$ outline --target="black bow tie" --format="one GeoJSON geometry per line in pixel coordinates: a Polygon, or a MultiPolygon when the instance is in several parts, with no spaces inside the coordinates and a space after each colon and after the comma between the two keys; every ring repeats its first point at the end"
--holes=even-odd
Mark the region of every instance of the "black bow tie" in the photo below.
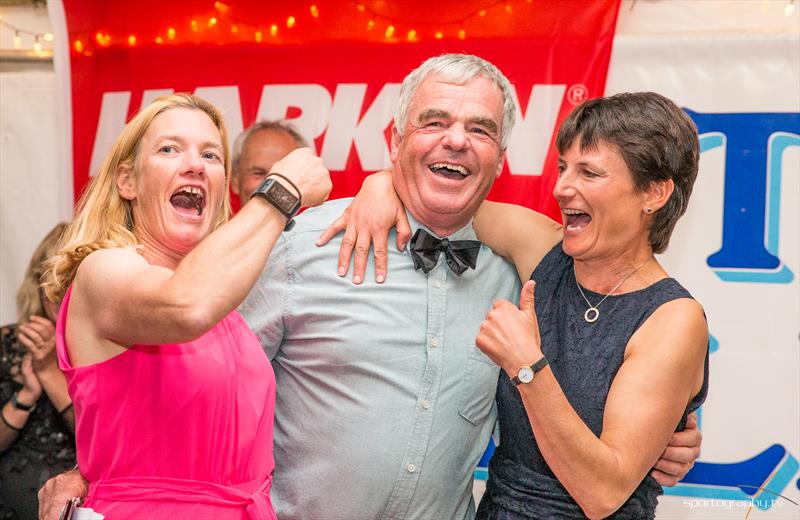
{"type": "Polygon", "coordinates": [[[447,238],[441,239],[435,237],[420,227],[412,236],[410,249],[415,269],[422,269],[426,274],[436,266],[440,252],[444,252],[447,265],[459,277],[468,267],[474,269],[479,251],[482,243],[476,240],[461,240],[451,241],[447,238]]]}

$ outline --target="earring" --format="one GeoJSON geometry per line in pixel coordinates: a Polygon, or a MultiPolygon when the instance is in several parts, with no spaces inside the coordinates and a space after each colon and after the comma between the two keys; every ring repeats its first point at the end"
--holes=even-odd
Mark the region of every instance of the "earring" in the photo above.
{"type": "Polygon", "coordinates": [[[648,207],[644,209],[645,213],[650,214],[651,214],[653,210],[651,209],[653,208],[648,207]]]}

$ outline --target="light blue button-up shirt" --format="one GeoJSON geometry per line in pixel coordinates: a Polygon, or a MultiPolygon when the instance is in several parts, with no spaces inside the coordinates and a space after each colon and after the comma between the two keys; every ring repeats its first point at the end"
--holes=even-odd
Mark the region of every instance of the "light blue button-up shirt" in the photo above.
{"type": "MultiPolygon", "coordinates": [[[[321,249],[314,244],[320,234],[345,208],[350,199],[333,201],[298,216],[296,227],[278,240],[265,271],[240,310],[273,361],[277,384],[274,451],[276,463],[271,497],[281,520],[466,519],[473,518],[472,474],[493,430],[496,414],[494,400],[499,368],[474,345],[478,329],[494,299],[504,298],[516,301],[520,287],[514,268],[483,245],[477,260],[477,268],[456,276],[447,267],[441,254],[437,266],[427,274],[414,269],[410,253],[389,249],[389,274],[385,283],[375,284],[371,275],[374,267],[370,259],[365,282],[360,287],[335,274],[341,235],[321,249]]],[[[453,240],[476,238],[470,224],[449,237],[453,240]]],[[[411,219],[412,233],[421,225],[411,219]]]]}

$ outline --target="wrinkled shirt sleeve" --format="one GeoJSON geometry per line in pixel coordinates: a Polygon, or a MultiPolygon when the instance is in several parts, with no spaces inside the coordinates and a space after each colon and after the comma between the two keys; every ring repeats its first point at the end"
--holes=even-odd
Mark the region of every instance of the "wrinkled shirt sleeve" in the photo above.
{"type": "Polygon", "coordinates": [[[239,311],[251,329],[256,335],[269,359],[273,360],[277,354],[284,336],[284,319],[287,313],[289,279],[287,261],[287,243],[286,238],[283,234],[276,243],[265,268],[246,299],[239,307],[239,311]]]}

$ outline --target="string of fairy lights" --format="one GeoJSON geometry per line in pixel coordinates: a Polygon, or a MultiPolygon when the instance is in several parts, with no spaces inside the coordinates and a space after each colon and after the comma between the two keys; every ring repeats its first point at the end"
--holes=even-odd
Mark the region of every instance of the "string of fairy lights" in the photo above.
{"type": "Polygon", "coordinates": [[[43,42],[53,42],[55,36],[50,32],[37,32],[13,25],[1,19],[0,20],[0,27],[12,31],[14,35],[12,41],[13,49],[19,51],[26,50],[30,50],[37,54],[45,54],[45,50],[43,47],[43,42]]]}
{"type": "MultiPolygon", "coordinates": [[[[117,33],[101,30],[92,33],[72,34],[70,44],[72,52],[89,57],[99,50],[115,46],[179,45],[188,43],[211,44],[228,44],[248,42],[263,43],[303,43],[301,24],[324,23],[325,7],[315,3],[307,4],[295,13],[265,22],[256,23],[237,18],[231,5],[219,0],[213,2],[205,14],[198,14],[176,23],[167,23],[153,34],[117,33]]],[[[347,23],[351,28],[350,38],[394,43],[449,38],[465,40],[468,36],[466,25],[472,20],[502,13],[509,17],[521,6],[533,4],[534,0],[487,0],[483,6],[467,12],[461,12],[449,19],[432,21],[410,20],[388,15],[369,5],[369,1],[359,2],[343,2],[352,12],[348,17],[347,23]]],[[[18,27],[0,19],[0,26],[14,32],[14,49],[32,50],[36,53],[42,53],[42,41],[53,41],[53,33],[40,33],[18,27]]]]}
{"type": "MultiPolygon", "coordinates": [[[[205,13],[189,17],[179,22],[166,24],[159,30],[152,34],[116,33],[100,30],[93,33],[71,34],[71,51],[79,55],[92,56],[96,51],[115,46],[179,45],[188,43],[203,44],[227,44],[253,42],[261,44],[303,43],[302,26],[315,24],[314,31],[324,22],[325,8],[315,3],[307,4],[296,12],[264,22],[255,23],[237,18],[231,4],[218,0],[213,2],[205,13]]],[[[347,16],[348,38],[389,43],[408,42],[412,43],[424,40],[467,39],[469,24],[482,23],[482,19],[497,21],[498,17],[514,15],[527,7],[535,6],[534,0],[487,0],[484,5],[468,11],[455,13],[450,19],[422,20],[387,14],[374,7],[366,0],[345,3],[352,12],[347,16]]],[[[13,32],[13,50],[19,52],[31,52],[37,56],[51,55],[51,50],[43,48],[43,42],[51,43],[54,39],[52,32],[39,32],[20,27],[0,18],[0,29],[13,32]]],[[[794,13],[796,0],[786,0],[783,13],[788,17],[794,13]]],[[[761,0],[762,10],[770,9],[771,0],[761,0]]]]}

